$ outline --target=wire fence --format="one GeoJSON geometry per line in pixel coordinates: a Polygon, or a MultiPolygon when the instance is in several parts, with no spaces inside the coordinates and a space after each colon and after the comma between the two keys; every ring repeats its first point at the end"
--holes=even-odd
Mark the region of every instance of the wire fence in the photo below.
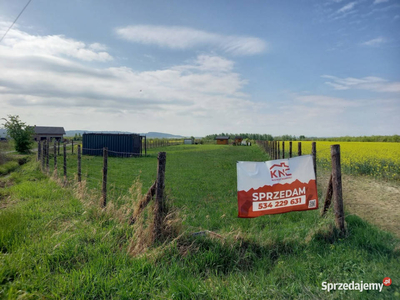
{"type": "MultiPolygon", "coordinates": [[[[142,175],[141,169],[142,165],[138,160],[138,163],[127,162],[127,158],[135,160],[140,157],[140,153],[120,152],[107,150],[107,166],[104,165],[105,161],[103,154],[104,148],[84,148],[79,144],[71,145],[56,143],[50,143],[46,141],[38,142],[38,150],[37,157],[42,171],[51,176],[55,177],[65,185],[72,185],[79,182],[84,182],[86,187],[92,194],[102,199],[104,190],[107,192],[105,198],[112,200],[117,206],[123,197],[129,194],[129,190],[138,180],[142,175]],[[83,155],[84,152],[98,154],[96,155],[83,155]],[[136,168],[131,166],[137,166],[136,168]]],[[[150,178],[155,178],[156,174],[155,169],[144,176],[147,180],[144,185],[144,189],[152,184],[150,178]]]]}
{"type": "Polygon", "coordinates": [[[161,147],[172,146],[181,144],[185,143],[183,139],[149,139],[145,138],[143,139],[142,140],[142,149],[145,149],[145,151],[149,149],[152,149],[161,147]]]}
{"type": "MultiPolygon", "coordinates": [[[[96,195],[101,199],[100,204],[102,208],[106,207],[108,201],[112,201],[115,206],[123,205],[125,200],[123,197],[128,195],[135,182],[137,183],[141,173],[140,164],[127,163],[128,157],[137,157],[128,159],[141,161],[140,155],[137,153],[110,151],[106,148],[98,149],[94,149],[82,148],[81,145],[76,145],[77,148],[75,152],[73,144],[70,153],[67,154],[67,146],[65,143],[61,145],[54,142],[52,150],[50,147],[50,142],[46,141],[42,143],[38,143],[38,158],[42,170],[48,174],[62,180],[64,185],[84,182],[90,193],[96,195]],[[86,151],[93,151],[98,154],[102,151],[102,156],[98,155],[82,155],[86,151]]],[[[336,195],[340,200],[335,200],[335,205],[342,202],[341,193],[340,154],[340,146],[338,152],[339,160],[335,160],[332,153],[332,178],[324,193],[328,194],[329,189],[334,190],[330,195],[336,195]]],[[[164,165],[164,173],[165,171],[165,152],[160,152],[158,156],[158,173],[150,174],[150,178],[149,186],[156,186],[157,193],[152,193],[152,195],[163,194],[164,184],[164,175],[160,177],[160,165],[164,165]],[[159,191],[159,178],[162,178],[162,191],[159,191]],[[163,163],[160,162],[160,154],[164,153],[163,163]],[[153,178],[157,178],[155,184],[153,178]]],[[[261,142],[257,142],[269,154],[272,159],[284,158],[286,154],[285,143],[276,142],[261,142]]],[[[340,213],[336,214],[341,221],[337,221],[337,227],[344,232],[343,218],[343,204],[340,213]]],[[[316,144],[314,141],[311,151],[314,162],[314,170],[317,174],[316,164],[315,162],[317,157],[316,144]]],[[[294,157],[293,144],[289,142],[289,157],[294,157]]],[[[297,146],[297,157],[303,154],[300,141],[297,146]]],[[[161,221],[153,221],[161,226],[161,221]]],[[[324,201],[330,205],[330,199],[324,201]]],[[[162,205],[156,202],[156,207],[162,205]]],[[[158,213],[155,212],[155,220],[158,213]]],[[[148,194],[152,189],[151,187],[148,194]]]]}
{"type": "Polygon", "coordinates": [[[67,154],[67,146],[64,142],[60,151],[61,146],[55,142],[51,150],[49,141],[38,142],[38,153],[37,158],[40,163],[42,171],[54,177],[65,185],[76,185],[81,192],[83,187],[85,193],[90,193],[91,199],[97,198],[101,209],[110,208],[115,212],[123,210],[122,214],[115,214],[123,217],[132,226],[154,196],[153,209],[145,217],[154,224],[147,227],[151,229],[150,238],[151,243],[161,240],[164,233],[165,223],[165,218],[168,212],[165,204],[164,189],[166,152],[159,152],[157,158],[157,169],[151,172],[146,172],[147,179],[151,182],[149,190],[144,197],[139,179],[142,174],[140,170],[140,164],[127,163],[127,161],[149,159],[153,157],[142,158],[136,153],[110,151],[105,147],[101,149],[87,149],[78,144],[75,152],[72,145],[71,152],[67,154]],[[102,156],[96,155],[82,155],[85,150],[102,151],[102,156]],[[126,159],[124,157],[139,157],[126,159]],[[139,166],[139,168],[132,168],[132,166],[139,166]],[[136,199],[131,198],[136,195],[136,199]]]}

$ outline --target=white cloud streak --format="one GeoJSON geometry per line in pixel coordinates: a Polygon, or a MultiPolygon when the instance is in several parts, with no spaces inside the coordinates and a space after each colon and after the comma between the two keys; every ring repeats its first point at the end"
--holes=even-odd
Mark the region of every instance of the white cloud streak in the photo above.
{"type": "Polygon", "coordinates": [[[382,44],[387,42],[387,40],[383,37],[377,37],[379,38],[372,39],[362,43],[362,45],[367,46],[372,46],[372,47],[381,45],[382,44]]]}
{"type": "Polygon", "coordinates": [[[356,89],[367,90],[376,92],[395,93],[400,93],[400,82],[389,82],[385,79],[379,77],[375,77],[371,76],[362,78],[354,78],[350,77],[344,78],[339,78],[334,76],[328,75],[324,75],[321,77],[326,78],[331,80],[326,82],[325,83],[333,87],[337,90],[345,90],[356,89]]]}
{"type": "Polygon", "coordinates": [[[155,45],[162,47],[181,50],[186,49],[190,49],[200,47],[210,47],[234,55],[253,55],[263,53],[267,48],[266,42],[256,37],[222,35],[186,27],[168,26],[134,25],[115,29],[117,36],[128,41],[148,45],[155,45]]]}
{"type": "Polygon", "coordinates": [[[338,10],[337,13],[344,13],[349,11],[352,10],[357,3],[358,2],[351,2],[347,4],[338,10]]]}

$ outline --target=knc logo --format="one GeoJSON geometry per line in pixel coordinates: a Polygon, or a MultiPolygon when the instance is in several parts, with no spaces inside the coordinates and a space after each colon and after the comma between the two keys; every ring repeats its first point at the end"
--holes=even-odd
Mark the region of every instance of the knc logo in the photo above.
{"type": "Polygon", "coordinates": [[[270,171],[271,179],[274,181],[283,179],[287,179],[292,177],[292,174],[290,173],[290,169],[288,165],[284,162],[283,162],[279,164],[275,164],[270,167],[270,171]]]}

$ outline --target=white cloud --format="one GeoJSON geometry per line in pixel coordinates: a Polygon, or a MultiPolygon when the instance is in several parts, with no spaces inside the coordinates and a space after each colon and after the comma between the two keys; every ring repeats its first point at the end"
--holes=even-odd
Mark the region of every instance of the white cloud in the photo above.
{"type": "Polygon", "coordinates": [[[342,90],[357,89],[368,90],[378,92],[400,93],[400,82],[389,82],[385,79],[379,77],[375,77],[371,76],[362,78],[354,78],[350,77],[346,78],[339,78],[334,76],[328,75],[324,75],[321,77],[326,78],[331,80],[325,83],[333,87],[337,90],[342,90]]]}
{"type": "Polygon", "coordinates": [[[118,37],[132,42],[150,45],[155,45],[172,49],[189,49],[197,47],[210,47],[221,50],[232,55],[252,55],[264,52],[267,48],[266,42],[256,37],[236,36],[223,35],[199,30],[187,27],[167,26],[137,25],[115,29],[115,31],[118,37]]]}
{"type": "MultiPolygon", "coordinates": [[[[96,43],[87,46],[85,43],[64,37],[63,35],[50,35],[44,36],[32,35],[14,28],[8,32],[7,36],[3,39],[2,44],[11,49],[19,56],[35,55],[48,56],[62,56],[74,58],[85,61],[99,61],[103,62],[113,60],[113,57],[108,53],[101,50],[105,50],[106,46],[96,43]]],[[[0,23],[0,31],[6,30],[6,23],[0,23]]]]}
{"type": "Polygon", "coordinates": [[[232,71],[234,66],[234,62],[225,58],[218,56],[212,55],[214,56],[208,55],[198,55],[196,59],[188,65],[181,65],[173,67],[173,69],[182,71],[187,70],[213,71],[218,72],[228,72],[232,71]]]}
{"type": "Polygon", "coordinates": [[[351,2],[347,4],[338,10],[337,13],[344,13],[348,11],[352,10],[357,3],[358,2],[351,2]]]}
{"type": "MultiPolygon", "coordinates": [[[[120,130],[136,132],[161,131],[191,136],[203,135],[218,132],[253,132],[279,134],[331,135],[346,134],[355,134],[352,128],[353,116],[365,116],[360,111],[369,116],[374,114],[381,109],[385,109],[384,117],[373,119],[375,127],[388,133],[394,130],[396,122],[394,116],[399,114],[398,104],[393,108],[393,103],[380,105],[364,110],[363,102],[345,98],[331,97],[327,95],[297,95],[278,101],[271,100],[266,97],[257,102],[244,92],[247,82],[235,68],[234,61],[218,55],[199,55],[190,60],[161,69],[149,71],[138,71],[126,66],[111,67],[105,62],[94,67],[86,62],[91,58],[99,60],[98,54],[107,50],[106,46],[99,44],[87,44],[57,35],[68,47],[49,49],[37,46],[41,41],[46,40],[46,36],[36,36],[13,29],[7,43],[0,44],[0,110],[4,116],[17,113],[27,124],[63,126],[67,129],[103,130],[120,130]],[[14,47],[27,40],[36,40],[31,53],[24,47],[14,47]],[[93,52],[85,57],[78,56],[79,48],[93,52]],[[333,122],[340,125],[332,127],[333,122]],[[346,119],[342,114],[349,114],[346,119]]],[[[376,88],[382,91],[399,91],[399,84],[375,77],[344,79],[328,76],[330,82],[348,88],[360,87],[365,82],[379,84],[376,88]]],[[[365,134],[364,122],[359,134],[365,134]]]]}
{"type": "Polygon", "coordinates": [[[108,47],[106,45],[98,43],[93,43],[89,45],[89,48],[94,51],[104,51],[108,49],[108,47]]]}
{"type": "Polygon", "coordinates": [[[362,45],[367,46],[377,46],[382,44],[386,42],[387,40],[383,37],[377,37],[379,38],[372,39],[368,41],[362,43],[362,45]]]}
{"type": "Polygon", "coordinates": [[[144,131],[177,130],[188,130],[177,123],[186,121],[186,124],[208,120],[204,127],[211,130],[216,123],[227,124],[242,114],[250,114],[260,108],[261,104],[254,104],[242,90],[247,83],[234,69],[234,62],[223,57],[214,55],[199,55],[192,61],[157,70],[140,72],[126,66],[97,68],[86,65],[82,62],[94,59],[101,60],[101,52],[106,46],[95,43],[88,46],[84,43],[60,36],[35,36],[14,29],[5,43],[0,44],[0,110],[4,115],[15,114],[27,117],[27,121],[37,125],[51,122],[55,125],[93,130],[106,128],[121,129],[122,124],[141,124],[143,130],[126,128],[126,130],[144,131]],[[88,124],[86,127],[78,124],[88,124]]]}

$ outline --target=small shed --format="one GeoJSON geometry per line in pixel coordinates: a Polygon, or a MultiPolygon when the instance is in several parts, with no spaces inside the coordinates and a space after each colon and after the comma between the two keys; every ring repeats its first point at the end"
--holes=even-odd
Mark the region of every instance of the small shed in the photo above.
{"type": "Polygon", "coordinates": [[[142,138],[144,137],[137,134],[122,134],[100,133],[84,133],[82,143],[82,155],[92,155],[101,156],[103,153],[103,148],[107,147],[109,156],[123,157],[127,157],[140,156],[142,153],[142,138]]]}
{"type": "Polygon", "coordinates": [[[237,145],[240,145],[243,140],[243,137],[241,136],[236,136],[235,139],[234,143],[237,145]]]}
{"type": "Polygon", "coordinates": [[[184,139],[184,144],[194,144],[194,140],[192,139],[184,139]]]}
{"type": "Polygon", "coordinates": [[[65,131],[63,127],[58,127],[40,126],[36,126],[36,125],[33,127],[34,131],[34,139],[35,141],[48,140],[56,139],[57,140],[62,140],[65,133],[65,131]]]}
{"type": "Polygon", "coordinates": [[[215,137],[215,139],[216,140],[218,145],[228,145],[230,137],[228,136],[219,136],[215,137]]]}

